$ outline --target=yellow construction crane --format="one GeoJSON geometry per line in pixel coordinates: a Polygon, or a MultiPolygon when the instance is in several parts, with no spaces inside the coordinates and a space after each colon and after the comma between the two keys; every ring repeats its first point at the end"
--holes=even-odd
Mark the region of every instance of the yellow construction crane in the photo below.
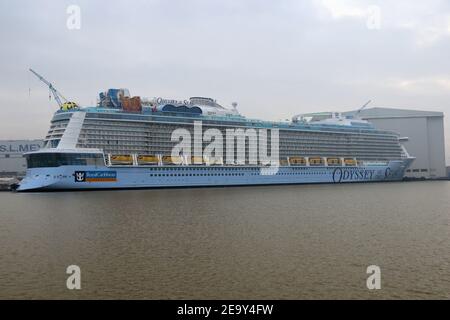
{"type": "Polygon", "coordinates": [[[29,71],[33,73],[35,76],[49,87],[49,89],[53,95],[61,110],[65,110],[64,111],[72,109],[77,108],[79,107],[77,103],[69,101],[60,93],[57,90],[51,83],[32,69],[30,67],[29,71]]]}

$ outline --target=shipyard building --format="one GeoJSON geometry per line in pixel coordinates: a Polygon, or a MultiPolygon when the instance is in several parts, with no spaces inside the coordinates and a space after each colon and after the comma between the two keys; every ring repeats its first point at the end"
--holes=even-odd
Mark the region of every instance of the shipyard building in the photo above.
{"type": "Polygon", "coordinates": [[[0,177],[20,177],[25,175],[26,169],[26,162],[23,154],[27,152],[39,150],[43,145],[43,140],[0,140],[0,177]]]}
{"type": "MultiPolygon", "coordinates": [[[[408,153],[416,158],[412,165],[406,172],[405,176],[411,178],[439,179],[447,176],[446,170],[445,151],[444,122],[444,114],[440,112],[423,111],[375,107],[362,110],[359,112],[358,116],[372,123],[379,129],[390,130],[397,132],[403,137],[407,137],[408,141],[404,143],[408,153]]],[[[346,113],[347,115],[356,114],[356,111],[346,113]]]]}

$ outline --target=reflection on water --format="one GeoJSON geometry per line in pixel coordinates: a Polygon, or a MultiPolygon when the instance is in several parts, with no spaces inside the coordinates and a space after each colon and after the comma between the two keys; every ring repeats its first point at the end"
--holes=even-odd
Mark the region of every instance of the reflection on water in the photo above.
{"type": "Polygon", "coordinates": [[[121,191],[69,192],[24,194],[0,193],[0,298],[150,298],[224,299],[397,298],[450,298],[450,182],[438,182],[386,183],[344,185],[320,185],[121,191]],[[69,291],[66,287],[66,267],[73,264],[81,266],[82,291],[69,291]],[[382,290],[370,291],[366,288],[366,268],[370,265],[380,265],[382,274],[382,290]]]}

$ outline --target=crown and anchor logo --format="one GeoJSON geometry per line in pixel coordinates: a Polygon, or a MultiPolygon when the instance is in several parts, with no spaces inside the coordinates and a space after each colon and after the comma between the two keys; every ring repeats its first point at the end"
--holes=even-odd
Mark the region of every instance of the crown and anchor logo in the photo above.
{"type": "Polygon", "coordinates": [[[85,172],[79,171],[80,172],[75,172],[75,181],[78,182],[84,182],[85,180],[85,176],[86,176],[85,172]]]}

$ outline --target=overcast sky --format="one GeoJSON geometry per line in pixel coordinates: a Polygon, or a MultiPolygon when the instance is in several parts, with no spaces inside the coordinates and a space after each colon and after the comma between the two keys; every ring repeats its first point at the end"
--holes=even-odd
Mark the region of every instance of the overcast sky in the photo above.
{"type": "Polygon", "coordinates": [[[450,0],[413,1],[409,0],[384,1],[348,0],[221,0],[75,1],[1,0],[0,5],[0,120],[0,139],[44,138],[52,114],[57,108],[56,102],[48,100],[48,89],[27,71],[30,66],[49,79],[66,97],[84,105],[96,103],[97,93],[111,87],[128,87],[133,95],[183,99],[197,95],[213,97],[226,106],[237,100],[241,113],[247,116],[272,120],[286,119],[297,113],[330,110],[343,111],[355,109],[371,98],[374,106],[440,111],[446,112],[447,160],[450,164],[450,0]],[[72,30],[67,27],[69,5],[78,5],[81,10],[81,28],[72,30]]]}

